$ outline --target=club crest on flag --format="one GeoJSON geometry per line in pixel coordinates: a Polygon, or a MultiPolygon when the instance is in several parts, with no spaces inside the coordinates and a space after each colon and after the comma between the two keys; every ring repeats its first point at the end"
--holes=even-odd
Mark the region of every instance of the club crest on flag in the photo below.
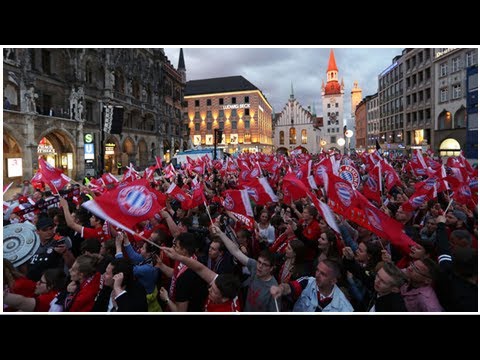
{"type": "Polygon", "coordinates": [[[52,179],[51,182],[55,187],[60,188],[62,185],[62,179],[52,179]]]}
{"type": "Polygon", "coordinates": [[[472,194],[470,189],[467,185],[463,185],[460,189],[460,193],[464,196],[471,196],[472,194]]]}
{"type": "Polygon", "coordinates": [[[323,165],[319,165],[321,166],[318,166],[316,170],[316,174],[320,177],[322,177],[324,173],[325,174],[327,170],[325,166],[323,165]]]}
{"type": "Polygon", "coordinates": [[[138,217],[143,216],[149,212],[152,206],[152,198],[148,190],[143,186],[128,186],[120,191],[117,197],[119,205],[121,211],[129,215],[138,217]]]}
{"type": "Polygon", "coordinates": [[[428,178],[430,179],[427,179],[423,187],[423,189],[428,191],[428,190],[432,189],[432,188],[434,185],[436,180],[432,178],[428,178]]]}
{"type": "Polygon", "coordinates": [[[358,187],[360,183],[360,177],[357,170],[351,166],[349,165],[341,165],[339,169],[339,176],[343,179],[351,183],[352,183],[355,188],[359,188],[358,187]]]}
{"type": "Polygon", "coordinates": [[[242,171],[240,177],[241,175],[242,180],[246,180],[249,173],[249,170],[246,170],[242,171]]]}
{"type": "Polygon", "coordinates": [[[250,177],[255,177],[259,176],[259,172],[258,168],[255,167],[251,172],[250,177]]]}
{"type": "Polygon", "coordinates": [[[353,196],[355,195],[351,186],[341,182],[337,182],[336,184],[335,182],[335,189],[340,200],[344,206],[348,207],[351,205],[353,196]]]}
{"type": "Polygon", "coordinates": [[[181,202],[185,201],[187,199],[181,194],[179,193],[175,195],[175,198],[181,202]]]}
{"type": "Polygon", "coordinates": [[[378,191],[378,184],[374,178],[370,177],[369,176],[366,183],[370,190],[373,191],[378,191]]]}
{"type": "Polygon", "coordinates": [[[274,163],[272,167],[272,170],[275,172],[278,168],[279,167],[278,163],[274,163]]]}
{"type": "Polygon", "coordinates": [[[426,170],[422,168],[417,168],[416,170],[417,174],[422,175],[426,175],[426,170]]]}
{"type": "Polygon", "coordinates": [[[252,197],[257,203],[259,199],[259,196],[257,190],[254,188],[249,187],[245,187],[245,188],[247,191],[248,195],[252,197]]]}
{"type": "Polygon", "coordinates": [[[382,231],[383,233],[383,227],[382,229],[381,221],[377,214],[367,207],[366,209],[365,207],[365,213],[371,226],[372,226],[378,230],[382,231]]]}
{"type": "Polygon", "coordinates": [[[303,172],[302,170],[298,170],[295,175],[296,175],[297,180],[298,179],[302,179],[303,177],[303,172]]]}
{"type": "Polygon", "coordinates": [[[411,201],[414,206],[414,207],[418,207],[422,205],[426,200],[426,195],[421,195],[412,199],[412,201],[411,201]]]}
{"type": "Polygon", "coordinates": [[[227,195],[224,200],[224,204],[223,204],[226,209],[230,211],[233,210],[234,206],[234,202],[230,195],[227,195]]]}

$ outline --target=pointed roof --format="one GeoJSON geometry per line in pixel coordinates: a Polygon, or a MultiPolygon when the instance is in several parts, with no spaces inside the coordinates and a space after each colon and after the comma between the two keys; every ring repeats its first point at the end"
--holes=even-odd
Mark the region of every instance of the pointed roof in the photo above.
{"type": "Polygon", "coordinates": [[[291,83],[291,91],[290,98],[292,98],[293,100],[294,96],[293,81],[291,83]]]}
{"type": "Polygon", "coordinates": [[[334,53],[332,48],[330,51],[330,55],[329,60],[327,72],[333,71],[337,71],[338,73],[338,69],[336,63],[334,53]]]}
{"type": "Polygon", "coordinates": [[[183,48],[180,48],[180,52],[178,64],[178,70],[180,70],[181,69],[186,70],[184,58],[183,52],[183,48]]]}

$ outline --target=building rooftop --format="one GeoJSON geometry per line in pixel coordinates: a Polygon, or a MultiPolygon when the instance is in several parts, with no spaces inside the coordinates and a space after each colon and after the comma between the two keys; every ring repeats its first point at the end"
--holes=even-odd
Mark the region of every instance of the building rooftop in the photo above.
{"type": "Polygon", "coordinates": [[[228,77],[224,77],[196,80],[187,81],[185,91],[185,96],[200,95],[214,93],[223,93],[239,91],[259,90],[258,88],[242,76],[232,76],[228,77]]]}

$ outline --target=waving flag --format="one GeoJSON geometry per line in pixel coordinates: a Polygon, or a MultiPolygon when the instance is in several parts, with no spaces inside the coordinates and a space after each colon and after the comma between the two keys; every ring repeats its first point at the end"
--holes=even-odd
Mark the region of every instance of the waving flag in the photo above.
{"type": "Polygon", "coordinates": [[[38,158],[39,166],[39,171],[42,175],[42,179],[50,188],[53,193],[58,193],[58,190],[61,190],[67,184],[72,180],[69,177],[65,175],[61,169],[55,168],[53,167],[41,157],[38,158]]]}
{"type": "Polygon", "coordinates": [[[155,195],[145,179],[140,179],[129,183],[123,187],[112,190],[95,199],[82,204],[82,206],[97,216],[106,220],[110,223],[123,229],[130,232],[136,224],[152,217],[160,211],[160,206],[155,195]]]}
{"type": "Polygon", "coordinates": [[[249,199],[247,190],[226,190],[224,193],[223,207],[224,206],[226,210],[248,216],[253,217],[253,210],[249,199]]]}

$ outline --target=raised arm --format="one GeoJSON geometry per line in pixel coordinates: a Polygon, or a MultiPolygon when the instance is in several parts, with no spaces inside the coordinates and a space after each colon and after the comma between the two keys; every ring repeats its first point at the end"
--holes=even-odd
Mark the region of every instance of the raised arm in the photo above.
{"type": "Polygon", "coordinates": [[[209,284],[214,280],[217,275],[216,273],[198,261],[194,259],[181,255],[171,248],[165,247],[161,247],[165,254],[174,260],[177,260],[183,263],[198,274],[201,278],[209,284]]]}
{"type": "Polygon", "coordinates": [[[246,266],[249,258],[239,249],[238,245],[233,242],[232,240],[227,237],[225,233],[221,231],[219,227],[215,225],[211,225],[211,230],[214,235],[218,235],[224,244],[227,249],[242,265],[246,266]]]}
{"type": "Polygon", "coordinates": [[[26,312],[30,312],[34,311],[36,305],[36,301],[35,298],[31,298],[16,294],[10,293],[4,293],[3,299],[3,303],[16,309],[26,312]]]}
{"type": "Polygon", "coordinates": [[[59,202],[63,210],[65,219],[68,226],[75,231],[79,233],[82,233],[82,226],[76,223],[73,218],[69,210],[68,203],[66,199],[62,197],[60,197],[60,201],[59,202]]]}

